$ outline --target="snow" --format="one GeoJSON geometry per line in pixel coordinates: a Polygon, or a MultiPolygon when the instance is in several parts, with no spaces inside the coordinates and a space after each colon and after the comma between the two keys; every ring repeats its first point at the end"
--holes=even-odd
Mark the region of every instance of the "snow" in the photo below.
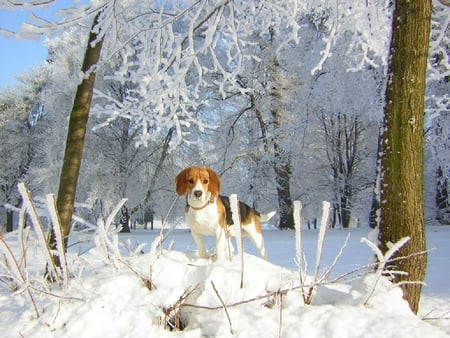
{"type": "MultiPolygon", "coordinates": [[[[160,231],[138,229],[129,234],[119,234],[106,228],[103,233],[73,233],[67,259],[72,277],[67,288],[54,285],[48,291],[40,280],[46,258],[38,242],[31,232],[28,240],[26,264],[31,286],[47,292],[31,290],[40,315],[38,319],[26,294],[26,287],[12,291],[2,268],[0,278],[1,329],[3,337],[202,337],[395,337],[450,337],[450,325],[449,317],[450,305],[450,287],[447,270],[450,259],[450,226],[427,227],[428,248],[435,248],[429,255],[429,266],[419,316],[414,315],[402,297],[401,289],[385,279],[378,280],[375,273],[360,274],[358,268],[369,264],[374,254],[360,239],[368,237],[370,229],[329,229],[326,234],[322,255],[321,267],[325,270],[332,264],[339,252],[343,251],[326,282],[316,286],[311,305],[304,305],[298,282],[299,276],[296,264],[295,232],[265,229],[264,233],[269,262],[260,258],[250,241],[244,240],[244,286],[240,288],[241,268],[240,256],[235,255],[231,261],[217,261],[197,258],[195,245],[187,228],[170,231],[160,247],[160,231]],[[185,328],[181,331],[171,331],[163,327],[173,325],[178,319],[185,328]],[[348,244],[342,247],[349,235],[348,244]]],[[[319,230],[302,230],[302,247],[306,262],[314,262],[319,230]]],[[[17,231],[3,236],[18,260],[20,256],[20,237],[17,231]]],[[[207,246],[212,252],[214,239],[208,237],[207,246]]]]}

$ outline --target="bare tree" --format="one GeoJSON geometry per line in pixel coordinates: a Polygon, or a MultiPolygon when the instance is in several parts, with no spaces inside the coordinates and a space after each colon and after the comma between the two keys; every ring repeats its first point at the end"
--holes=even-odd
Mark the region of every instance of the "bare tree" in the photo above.
{"type": "Polygon", "coordinates": [[[357,193],[366,188],[369,182],[362,182],[357,175],[362,158],[361,153],[363,149],[362,142],[364,127],[358,115],[350,116],[344,113],[328,114],[323,111],[319,117],[325,136],[325,144],[327,157],[331,172],[334,197],[333,209],[334,209],[333,225],[338,224],[345,228],[349,227],[350,223],[352,204],[357,193]]]}
{"type": "Polygon", "coordinates": [[[436,171],[437,184],[436,189],[436,219],[442,224],[450,224],[450,181],[447,175],[444,174],[444,169],[441,165],[436,171]]]}
{"type": "Polygon", "coordinates": [[[416,1],[396,0],[394,12],[388,69],[388,80],[385,96],[384,125],[381,147],[381,217],[379,238],[381,251],[386,252],[389,248],[389,243],[394,243],[403,238],[409,236],[410,240],[399,252],[396,256],[406,258],[398,261],[394,269],[403,271],[408,274],[397,276],[396,281],[401,283],[405,298],[414,312],[418,311],[421,289],[419,282],[424,281],[427,258],[426,254],[416,255],[426,249],[423,203],[423,137],[425,84],[431,21],[431,0],[416,1]]]}

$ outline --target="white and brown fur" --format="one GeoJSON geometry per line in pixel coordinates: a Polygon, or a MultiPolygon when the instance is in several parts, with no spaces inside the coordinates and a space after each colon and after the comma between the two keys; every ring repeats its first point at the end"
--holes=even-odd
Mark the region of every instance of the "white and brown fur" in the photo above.
{"type": "MultiPolygon", "coordinates": [[[[209,257],[204,245],[203,236],[215,236],[216,246],[216,253],[217,259],[222,259],[229,258],[231,245],[230,237],[235,235],[235,230],[231,215],[230,203],[228,197],[220,196],[221,179],[211,168],[203,167],[189,167],[180,172],[175,179],[175,185],[177,194],[181,196],[186,194],[185,219],[191,230],[192,235],[197,245],[199,256],[204,259],[209,257]]],[[[239,208],[242,231],[242,234],[248,236],[256,246],[262,258],[267,259],[261,227],[261,222],[266,222],[276,213],[261,214],[254,209],[244,203],[239,202],[239,208]]]]}

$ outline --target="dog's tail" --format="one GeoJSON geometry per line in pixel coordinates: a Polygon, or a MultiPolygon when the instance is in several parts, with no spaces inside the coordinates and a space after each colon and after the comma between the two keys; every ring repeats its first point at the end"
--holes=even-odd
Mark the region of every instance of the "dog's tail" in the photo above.
{"type": "Polygon", "coordinates": [[[272,211],[266,214],[261,214],[260,217],[260,222],[263,223],[267,222],[277,213],[274,211],[272,211]]]}

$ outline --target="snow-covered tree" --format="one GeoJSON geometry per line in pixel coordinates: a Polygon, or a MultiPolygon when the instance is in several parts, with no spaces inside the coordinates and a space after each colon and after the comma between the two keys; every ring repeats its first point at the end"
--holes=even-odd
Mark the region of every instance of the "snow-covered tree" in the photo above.
{"type": "Polygon", "coordinates": [[[360,115],[356,115],[350,116],[344,113],[328,113],[322,112],[319,118],[322,123],[326,144],[325,144],[328,161],[332,179],[333,193],[333,217],[332,222],[333,226],[339,225],[345,228],[349,227],[351,219],[352,208],[354,204],[357,193],[373,185],[373,178],[371,176],[365,183],[358,174],[363,161],[364,145],[362,140],[364,136],[365,128],[362,123],[360,115]]]}
{"type": "MultiPolygon", "coordinates": [[[[120,117],[135,121],[141,129],[141,144],[147,144],[160,133],[175,128],[173,146],[184,140],[193,141],[194,135],[189,132],[195,129],[202,133],[215,123],[199,118],[214,101],[204,94],[213,90],[225,98],[229,93],[247,95],[248,91],[239,81],[239,74],[245,74],[245,66],[248,60],[260,61],[251,46],[264,40],[269,31],[278,32],[278,41],[270,48],[274,51],[272,60],[279,60],[282,64],[282,54],[291,49],[291,42],[299,42],[299,14],[307,17],[322,33],[317,37],[323,39],[316,53],[321,52],[310,69],[315,76],[322,71],[342,36],[346,36],[351,43],[342,50],[348,60],[347,69],[359,70],[367,66],[376,67],[379,58],[383,59],[387,37],[386,18],[390,17],[386,0],[362,4],[345,1],[331,4],[326,1],[306,3],[299,1],[258,1],[207,1],[180,2],[173,1],[162,2],[144,1],[117,2],[109,1],[94,1],[91,6],[74,8],[69,11],[62,11],[62,20],[56,23],[38,22],[21,33],[46,33],[91,21],[94,16],[101,12],[96,32],[104,39],[103,54],[98,67],[106,66],[120,51],[124,61],[112,76],[115,81],[130,83],[132,89],[122,104],[103,91],[96,92],[106,101],[102,110],[107,121],[112,121],[120,117]]],[[[279,152],[289,156],[288,148],[283,144],[279,152]]],[[[289,101],[283,98],[286,108],[289,101]]],[[[285,134],[283,128],[278,135],[285,134]]]]}
{"type": "MultiPolygon", "coordinates": [[[[17,184],[26,179],[31,167],[31,163],[36,155],[36,151],[37,145],[34,139],[38,133],[36,126],[37,121],[42,114],[42,105],[40,98],[42,86],[38,72],[31,72],[21,76],[22,83],[16,87],[6,88],[0,95],[0,137],[1,141],[0,154],[1,159],[0,194],[0,205],[10,204],[17,207],[20,202],[20,198],[17,192],[17,184]]],[[[7,216],[6,223],[7,231],[11,231],[13,227],[11,210],[7,208],[6,212],[7,216]]]]}

